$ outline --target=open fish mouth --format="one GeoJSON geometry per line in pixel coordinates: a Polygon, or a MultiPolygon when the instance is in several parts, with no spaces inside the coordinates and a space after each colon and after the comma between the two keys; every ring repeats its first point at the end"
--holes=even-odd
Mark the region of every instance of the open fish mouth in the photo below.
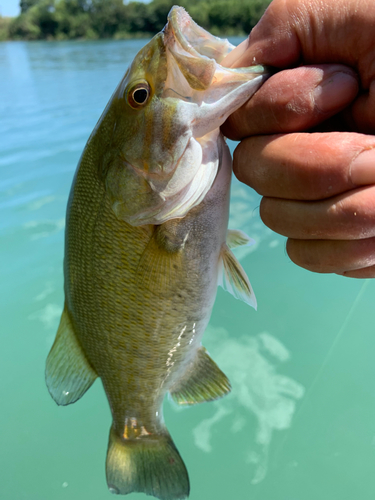
{"type": "Polygon", "coordinates": [[[168,16],[168,21],[163,30],[164,44],[167,55],[167,76],[162,97],[171,97],[178,98],[186,103],[185,110],[189,108],[188,104],[196,104],[200,109],[195,110],[192,122],[194,130],[192,135],[196,138],[200,137],[219,127],[225,120],[229,114],[242,105],[257,89],[269,75],[268,70],[259,65],[245,68],[232,69],[223,67],[219,64],[234,47],[228,40],[215,37],[197,24],[182,7],[173,6],[168,16]],[[210,116],[211,126],[207,127],[208,121],[203,118],[210,116]],[[222,113],[217,114],[219,107],[222,113]]]}
{"type": "Polygon", "coordinates": [[[168,69],[168,73],[169,77],[166,82],[166,89],[171,89],[185,100],[191,101],[193,97],[182,82],[174,82],[175,86],[167,85],[171,83],[171,76],[176,77],[176,70],[171,66],[177,66],[183,75],[191,90],[200,91],[204,91],[209,89],[214,80],[215,74],[218,68],[217,66],[223,59],[234,47],[228,40],[215,37],[194,22],[184,8],[175,6],[171,10],[168,16],[168,21],[163,31],[164,35],[164,44],[168,51],[172,56],[172,60],[169,60],[168,69]]]}

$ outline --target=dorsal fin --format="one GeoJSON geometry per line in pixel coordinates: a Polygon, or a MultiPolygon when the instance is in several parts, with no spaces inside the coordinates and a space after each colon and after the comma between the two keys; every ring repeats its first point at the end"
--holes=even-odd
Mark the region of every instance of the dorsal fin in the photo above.
{"type": "Polygon", "coordinates": [[[243,268],[227,245],[228,244],[223,244],[221,251],[219,272],[218,279],[218,285],[222,286],[222,288],[232,294],[236,298],[245,302],[256,309],[257,305],[256,298],[248,278],[243,268]]]}

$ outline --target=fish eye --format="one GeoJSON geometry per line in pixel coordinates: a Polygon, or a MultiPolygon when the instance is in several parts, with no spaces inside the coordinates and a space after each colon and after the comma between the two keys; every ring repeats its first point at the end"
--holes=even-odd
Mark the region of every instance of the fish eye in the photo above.
{"type": "Polygon", "coordinates": [[[150,95],[150,86],[146,83],[139,83],[130,89],[127,95],[127,99],[130,106],[134,108],[138,108],[146,104],[150,95]]]}

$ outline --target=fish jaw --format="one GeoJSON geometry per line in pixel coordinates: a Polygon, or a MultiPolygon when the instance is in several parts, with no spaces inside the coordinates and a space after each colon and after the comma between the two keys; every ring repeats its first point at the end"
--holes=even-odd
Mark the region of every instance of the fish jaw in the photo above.
{"type": "Polygon", "coordinates": [[[116,216],[134,226],[149,224],[161,224],[173,218],[181,218],[200,203],[211,187],[217,173],[220,161],[220,148],[217,144],[219,128],[229,115],[245,103],[256,91],[268,76],[267,70],[260,66],[236,69],[225,68],[219,64],[233,47],[228,41],[214,37],[196,24],[182,7],[173,7],[168,17],[168,22],[163,31],[155,36],[137,55],[109,104],[108,110],[113,122],[106,124],[106,129],[112,132],[102,166],[104,182],[116,216]],[[139,92],[146,97],[142,104],[135,104],[139,92]]]}
{"type": "Polygon", "coordinates": [[[187,12],[183,7],[173,6],[168,15],[168,22],[164,29],[165,34],[169,30],[173,31],[174,36],[185,51],[189,52],[193,55],[203,55],[220,63],[223,59],[235,47],[226,39],[221,39],[212,35],[207,31],[194,22],[187,12]]]}

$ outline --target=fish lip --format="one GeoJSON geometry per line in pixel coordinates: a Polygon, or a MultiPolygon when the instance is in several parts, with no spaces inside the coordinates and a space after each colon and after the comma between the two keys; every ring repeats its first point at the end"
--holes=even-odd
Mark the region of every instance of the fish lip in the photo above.
{"type": "Polygon", "coordinates": [[[176,40],[180,44],[183,49],[193,55],[197,56],[201,56],[193,47],[187,40],[186,36],[181,32],[184,28],[186,29],[189,24],[193,22],[190,16],[183,7],[175,6],[171,8],[171,9],[168,15],[168,21],[163,29],[165,40],[166,45],[168,45],[172,39],[176,40]]]}
{"type": "Polygon", "coordinates": [[[183,50],[192,56],[207,59],[213,59],[219,63],[235,47],[227,40],[216,37],[197,24],[183,7],[177,6],[173,6],[168,15],[168,21],[162,31],[164,35],[164,44],[171,47],[175,40],[183,50]],[[218,52],[214,55],[205,54],[201,44],[205,41],[209,41],[210,45],[220,48],[220,53],[218,52]],[[198,37],[198,43],[194,43],[195,37],[198,37]],[[198,50],[194,47],[200,47],[198,50]]]}

